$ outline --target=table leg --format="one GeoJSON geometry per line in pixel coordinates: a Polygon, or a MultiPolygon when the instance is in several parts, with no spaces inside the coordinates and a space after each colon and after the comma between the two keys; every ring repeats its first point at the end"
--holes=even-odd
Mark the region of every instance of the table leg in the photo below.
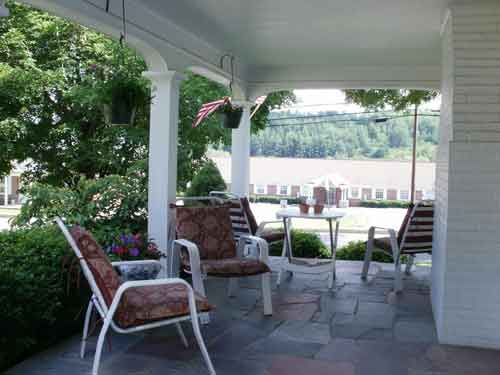
{"type": "Polygon", "coordinates": [[[339,223],[340,222],[336,221],[335,236],[333,233],[333,227],[332,218],[327,221],[329,222],[330,242],[331,246],[332,262],[332,274],[330,278],[329,279],[329,289],[333,288],[334,281],[336,280],[336,254],[338,241],[339,227],[339,223]]]}
{"type": "Polygon", "coordinates": [[[279,286],[284,272],[283,267],[284,258],[287,257],[290,262],[290,254],[291,254],[289,242],[289,234],[288,236],[289,229],[288,220],[287,218],[283,218],[284,233],[283,244],[283,248],[281,256],[281,262],[277,280],[277,286],[279,286]]]}

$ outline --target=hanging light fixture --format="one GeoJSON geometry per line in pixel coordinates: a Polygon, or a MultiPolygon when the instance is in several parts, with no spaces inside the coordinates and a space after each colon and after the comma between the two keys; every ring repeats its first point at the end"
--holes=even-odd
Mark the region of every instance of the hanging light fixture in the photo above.
{"type": "Polygon", "coordinates": [[[5,0],[0,0],[0,17],[8,17],[10,15],[10,11],[9,10],[6,6],[5,4],[5,0]]]}

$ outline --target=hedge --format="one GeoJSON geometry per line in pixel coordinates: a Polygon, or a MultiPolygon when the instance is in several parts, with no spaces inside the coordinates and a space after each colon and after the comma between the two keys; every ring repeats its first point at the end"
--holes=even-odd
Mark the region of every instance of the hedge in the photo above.
{"type": "MultiPolygon", "coordinates": [[[[37,351],[41,350],[80,330],[82,326],[82,309],[86,304],[90,295],[86,282],[81,282],[78,289],[75,284],[68,284],[69,274],[67,265],[75,259],[61,233],[55,226],[24,230],[0,232],[0,314],[1,318],[0,339],[0,371],[4,370],[37,351]]],[[[79,270],[79,264],[75,262],[75,268],[79,270]]]]}
{"type": "MultiPolygon", "coordinates": [[[[330,247],[325,245],[320,238],[318,234],[314,233],[297,230],[292,230],[292,243],[293,255],[297,257],[308,258],[316,258],[325,259],[330,257],[331,255],[330,247]]],[[[354,241],[337,250],[336,259],[343,260],[360,261],[364,260],[366,246],[366,242],[362,241],[354,241]]],[[[371,259],[378,262],[387,263],[392,263],[392,258],[384,253],[378,252],[374,252],[371,259]]],[[[270,245],[270,255],[275,256],[282,256],[283,240],[270,245]]]]}
{"type": "Polygon", "coordinates": [[[281,200],[287,200],[288,205],[289,204],[299,204],[300,199],[286,196],[280,196],[260,195],[251,195],[250,198],[251,202],[258,203],[263,203],[280,204],[281,200]]]}
{"type": "Polygon", "coordinates": [[[402,201],[382,200],[365,200],[360,202],[360,206],[362,207],[377,208],[408,208],[410,204],[410,202],[406,201],[402,201]]]}

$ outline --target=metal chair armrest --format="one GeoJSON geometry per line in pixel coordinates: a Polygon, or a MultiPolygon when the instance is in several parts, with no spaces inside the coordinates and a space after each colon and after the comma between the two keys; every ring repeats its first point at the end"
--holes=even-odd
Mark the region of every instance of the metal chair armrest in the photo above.
{"type": "Polygon", "coordinates": [[[174,275],[179,268],[180,253],[179,248],[184,247],[188,250],[190,269],[192,276],[193,288],[199,293],[204,296],[206,295],[202,279],[202,275],[200,258],[198,246],[192,242],[188,240],[184,239],[178,239],[173,241],[172,246],[172,259],[170,263],[171,266],[170,275],[174,275]]]}
{"type": "Polygon", "coordinates": [[[256,245],[256,247],[259,251],[259,260],[262,260],[261,261],[269,266],[269,247],[267,241],[261,238],[256,236],[248,235],[245,234],[240,236],[238,247],[239,247],[241,243],[246,243],[251,241],[252,245],[256,245]]]}
{"type": "Polygon", "coordinates": [[[256,236],[258,236],[262,235],[263,232],[266,225],[273,224],[282,224],[283,222],[279,220],[274,220],[276,221],[264,221],[260,223],[258,227],[256,232],[256,236]]]}

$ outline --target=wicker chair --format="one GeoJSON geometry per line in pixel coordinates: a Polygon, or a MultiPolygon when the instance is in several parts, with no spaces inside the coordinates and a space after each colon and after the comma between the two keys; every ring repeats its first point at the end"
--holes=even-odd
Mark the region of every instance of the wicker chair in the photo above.
{"type": "MultiPolygon", "coordinates": [[[[220,205],[186,206],[175,205],[176,213],[176,235],[177,239],[173,241],[171,254],[172,258],[170,275],[177,275],[180,269],[192,275],[193,289],[201,295],[206,296],[203,280],[208,276],[226,278],[230,279],[228,295],[233,296],[237,287],[237,280],[242,277],[261,275],[264,310],[264,315],[272,315],[272,308],[270,278],[271,272],[268,263],[268,245],[266,241],[258,237],[242,234],[237,244],[234,239],[230,215],[230,207],[225,204],[220,205]],[[244,257],[243,253],[248,241],[258,252],[258,258],[244,257]]],[[[206,200],[211,198],[191,198],[191,200],[202,199],[206,200]]]]}
{"type": "Polygon", "coordinates": [[[403,255],[407,257],[406,269],[405,271],[408,275],[414,262],[415,255],[422,253],[432,253],[433,228],[434,206],[432,201],[423,201],[414,205],[410,205],[397,235],[394,229],[375,227],[371,227],[369,231],[367,246],[362,273],[362,278],[366,279],[373,251],[381,251],[389,255],[394,259],[395,269],[394,291],[399,292],[403,290],[401,267],[401,258],[403,255]],[[388,237],[376,238],[375,233],[376,229],[387,231],[389,235],[388,237]]]}
{"type": "MultiPolygon", "coordinates": [[[[174,324],[183,343],[187,348],[188,344],[181,326],[181,322],[191,320],[195,336],[210,374],[216,375],[201,334],[198,319],[198,312],[209,312],[212,308],[206,298],[194,292],[190,285],[181,279],[163,279],[122,282],[114,268],[101,248],[90,234],[78,226],[73,226],[69,231],[60,217],[55,219],[57,223],[80,262],[81,267],[93,293],[86,312],[80,354],[83,359],[85,353],[85,349],[91,317],[94,308],[103,320],[103,324],[98,338],[92,371],[92,375],[97,375],[104,341],[107,332],[110,327],[116,332],[125,334],[159,327],[174,324]]],[[[115,261],[114,265],[120,264],[115,261]]]]}

